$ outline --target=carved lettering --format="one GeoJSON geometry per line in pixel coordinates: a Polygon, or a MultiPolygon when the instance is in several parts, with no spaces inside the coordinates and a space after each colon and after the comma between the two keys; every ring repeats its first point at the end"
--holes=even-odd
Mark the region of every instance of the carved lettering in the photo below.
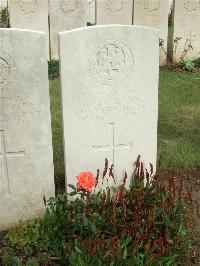
{"type": "Polygon", "coordinates": [[[95,93],[96,94],[87,92],[81,95],[80,100],[77,111],[75,111],[75,114],[79,119],[84,120],[91,118],[99,120],[103,120],[107,117],[112,117],[114,120],[120,117],[129,118],[134,117],[137,115],[144,115],[147,111],[147,107],[140,98],[135,95],[134,91],[126,90],[116,91],[112,90],[112,91],[108,93],[100,91],[95,93]]]}
{"type": "Polygon", "coordinates": [[[43,109],[43,108],[40,109],[36,108],[30,98],[31,97],[25,96],[0,96],[0,125],[5,125],[8,123],[15,123],[19,124],[20,123],[24,124],[28,119],[30,119],[35,116],[43,117],[46,113],[43,109]]]}

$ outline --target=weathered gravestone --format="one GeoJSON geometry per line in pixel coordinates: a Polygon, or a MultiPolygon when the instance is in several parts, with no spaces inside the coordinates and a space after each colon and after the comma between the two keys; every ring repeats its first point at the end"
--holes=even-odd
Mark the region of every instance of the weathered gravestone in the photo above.
{"type": "Polygon", "coordinates": [[[50,0],[49,4],[50,4],[50,29],[51,51],[51,58],[56,59],[58,59],[58,33],[61,31],[72,29],[80,27],[87,26],[87,0],[60,0],[56,1],[54,0],[50,0]]]}
{"type": "Polygon", "coordinates": [[[46,56],[46,39],[43,33],[22,30],[2,29],[0,31],[0,231],[5,230],[17,224],[21,220],[25,220],[41,216],[44,211],[43,195],[47,198],[51,195],[54,195],[54,185],[51,130],[50,107],[48,85],[48,76],[46,56]]]}
{"type": "Polygon", "coordinates": [[[148,27],[159,29],[159,38],[163,41],[163,45],[160,49],[160,63],[161,65],[165,65],[167,57],[166,55],[167,51],[168,26],[169,1],[165,0],[134,0],[134,12],[133,19],[134,25],[138,25],[148,27]]]}
{"type": "Polygon", "coordinates": [[[31,30],[41,31],[45,32],[47,36],[46,40],[47,50],[46,48],[47,58],[49,58],[49,37],[48,16],[48,0],[9,0],[10,20],[10,24],[12,28],[28,29],[31,30]]]}
{"type": "Polygon", "coordinates": [[[132,25],[133,5],[133,0],[97,0],[96,3],[96,23],[97,25],[104,24],[127,24],[132,25]]]}
{"type": "Polygon", "coordinates": [[[200,0],[175,0],[174,17],[174,28],[173,32],[174,46],[174,60],[178,62],[183,56],[183,59],[188,59],[192,60],[200,57],[200,0]],[[180,38],[180,40],[176,40],[180,38]]]}
{"type": "Polygon", "coordinates": [[[118,178],[123,176],[125,169],[130,177],[133,172],[133,164],[140,154],[146,166],[150,163],[156,166],[157,140],[158,89],[159,50],[158,39],[158,31],[141,27],[111,25],[109,26],[97,26],[60,33],[60,47],[61,69],[63,116],[67,183],[75,184],[77,175],[82,171],[92,171],[95,175],[97,168],[102,173],[105,158],[115,165],[115,172],[118,178]]]}

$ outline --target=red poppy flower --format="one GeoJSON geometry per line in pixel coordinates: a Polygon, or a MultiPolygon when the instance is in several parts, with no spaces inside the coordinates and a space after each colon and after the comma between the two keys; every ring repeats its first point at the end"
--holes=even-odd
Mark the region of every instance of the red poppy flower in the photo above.
{"type": "Polygon", "coordinates": [[[77,189],[84,189],[89,192],[93,191],[92,190],[92,186],[93,187],[95,186],[97,181],[96,180],[92,174],[91,172],[81,172],[77,177],[78,182],[77,183],[77,189]]]}

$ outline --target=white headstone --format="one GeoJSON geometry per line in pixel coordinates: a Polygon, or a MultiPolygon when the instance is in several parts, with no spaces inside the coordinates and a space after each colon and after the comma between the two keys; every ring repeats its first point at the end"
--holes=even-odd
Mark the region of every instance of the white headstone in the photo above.
{"type": "Polygon", "coordinates": [[[95,12],[96,4],[95,0],[87,0],[88,6],[87,10],[88,14],[88,19],[87,19],[90,24],[94,24],[96,23],[96,19],[95,12]]]}
{"type": "Polygon", "coordinates": [[[200,0],[175,0],[174,17],[174,22],[173,39],[182,38],[177,42],[175,42],[174,47],[174,60],[178,62],[182,56],[184,59],[188,59],[192,60],[200,57],[200,0]],[[184,50],[188,50],[185,54],[184,50]]]}
{"type": "Polygon", "coordinates": [[[159,29],[159,36],[163,41],[163,48],[160,48],[160,63],[161,65],[165,65],[167,57],[166,55],[167,51],[168,28],[168,21],[169,5],[169,1],[167,0],[134,0],[134,13],[133,18],[134,25],[136,25],[154,28],[159,29]]]}
{"type": "Polygon", "coordinates": [[[133,5],[133,0],[97,0],[96,3],[96,23],[97,25],[108,24],[119,24],[132,25],[133,5]]]}
{"type": "Polygon", "coordinates": [[[115,165],[115,172],[118,178],[123,176],[125,169],[130,177],[133,171],[133,163],[140,154],[146,166],[150,163],[156,166],[157,142],[158,87],[159,56],[158,31],[149,28],[117,25],[110,25],[106,26],[96,26],[83,29],[60,33],[60,47],[61,69],[63,116],[67,183],[75,184],[77,175],[82,171],[90,171],[95,174],[97,169],[103,170],[105,158],[115,165]]]}
{"type": "Polygon", "coordinates": [[[49,4],[50,12],[50,29],[51,51],[51,58],[54,59],[58,59],[58,33],[61,31],[72,29],[80,27],[87,26],[87,0],[60,0],[56,1],[54,0],[50,0],[49,4]]]}
{"type": "Polygon", "coordinates": [[[22,30],[4,29],[0,29],[0,232],[16,225],[20,220],[23,221],[30,219],[40,217],[44,211],[43,195],[47,198],[54,195],[54,186],[53,165],[50,108],[48,85],[48,73],[46,55],[46,39],[44,33],[22,30]]]}
{"type": "Polygon", "coordinates": [[[10,20],[10,24],[12,28],[26,29],[40,31],[44,31],[47,36],[47,50],[46,50],[48,58],[49,58],[49,37],[48,16],[48,0],[9,0],[10,20]]]}

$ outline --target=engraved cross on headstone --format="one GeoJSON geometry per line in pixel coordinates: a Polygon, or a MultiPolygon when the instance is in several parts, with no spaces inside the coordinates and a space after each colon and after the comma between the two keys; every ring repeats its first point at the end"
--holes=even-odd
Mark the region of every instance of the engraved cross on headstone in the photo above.
{"type": "Polygon", "coordinates": [[[8,152],[6,149],[6,147],[5,136],[4,131],[0,130],[0,161],[2,158],[2,166],[4,167],[1,167],[2,172],[1,177],[2,184],[0,192],[1,195],[11,194],[9,176],[8,164],[7,157],[25,156],[25,152],[23,151],[8,152]],[[4,187],[3,185],[3,180],[5,183],[4,187]]]}
{"type": "Polygon", "coordinates": [[[99,146],[93,145],[92,148],[96,151],[107,151],[112,150],[112,162],[114,165],[115,161],[115,151],[117,150],[121,150],[132,149],[132,142],[128,143],[129,144],[125,144],[119,143],[121,144],[115,144],[115,124],[113,123],[109,123],[110,126],[111,124],[112,136],[112,143],[110,146],[109,144],[104,146],[102,145],[97,145],[99,146]]]}

